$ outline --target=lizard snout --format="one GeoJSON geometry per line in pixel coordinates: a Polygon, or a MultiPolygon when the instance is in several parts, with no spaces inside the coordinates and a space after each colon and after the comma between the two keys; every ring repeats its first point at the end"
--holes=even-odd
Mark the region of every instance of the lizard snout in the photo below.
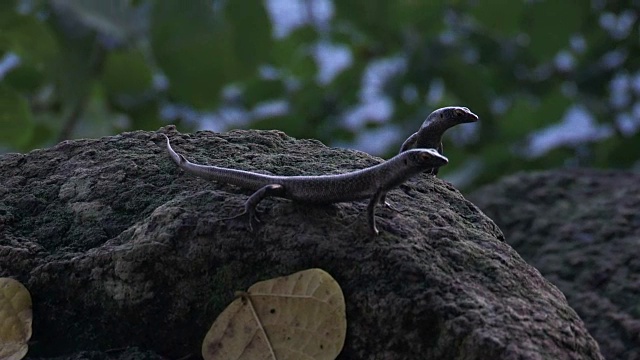
{"type": "Polygon", "coordinates": [[[428,167],[430,168],[443,166],[448,164],[448,159],[444,156],[439,153],[436,149],[428,148],[430,149],[417,149],[419,161],[419,165],[422,167],[428,167]]]}

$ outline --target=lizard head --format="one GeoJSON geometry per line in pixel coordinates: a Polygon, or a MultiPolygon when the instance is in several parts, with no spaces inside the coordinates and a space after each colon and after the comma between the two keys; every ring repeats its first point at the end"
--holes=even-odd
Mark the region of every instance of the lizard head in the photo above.
{"type": "Polygon", "coordinates": [[[451,125],[474,122],[478,121],[480,118],[466,107],[451,106],[453,107],[444,107],[436,110],[431,113],[428,117],[426,123],[437,120],[451,122],[451,125]]]}
{"type": "Polygon", "coordinates": [[[415,149],[407,150],[408,160],[409,163],[417,168],[424,169],[437,168],[448,164],[448,159],[444,156],[439,153],[436,149],[428,148],[421,148],[415,149]]]}

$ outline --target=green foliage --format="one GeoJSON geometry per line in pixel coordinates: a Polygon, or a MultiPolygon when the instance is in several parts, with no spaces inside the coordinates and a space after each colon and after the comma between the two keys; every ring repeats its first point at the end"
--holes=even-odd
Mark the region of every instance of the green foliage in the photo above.
{"type": "Polygon", "coordinates": [[[331,0],[332,14],[325,16],[307,0],[287,2],[301,5],[274,15],[268,12],[267,1],[239,0],[229,1],[73,0],[29,1],[0,1],[0,56],[18,56],[19,65],[0,71],[0,141],[2,149],[24,151],[53,144],[57,140],[80,136],[97,136],[133,129],[153,130],[167,123],[184,122],[184,131],[190,131],[203,115],[225,113],[225,120],[239,113],[238,124],[249,128],[278,128],[295,137],[319,139],[329,144],[348,144],[364,134],[385,127],[402,130],[397,144],[380,143],[380,155],[392,156],[401,141],[418,128],[424,118],[436,108],[449,105],[465,105],[482,118],[478,125],[463,125],[447,133],[444,147],[451,162],[440,174],[460,177],[468,160],[483,165],[462,181],[475,186],[513,171],[577,164],[584,166],[627,168],[638,164],[640,132],[624,132],[617,120],[623,115],[637,118],[640,107],[640,43],[636,15],[639,9],[611,2],[497,0],[493,1],[331,0]],[[526,154],[533,132],[557,124],[574,105],[586,109],[599,125],[608,126],[613,136],[568,143],[536,158],[526,154]],[[318,57],[319,44],[345,48],[350,58],[342,69],[320,81],[319,74],[325,69],[318,57]],[[381,122],[375,111],[348,125],[347,119],[368,103],[382,99],[393,105],[391,118],[381,122]],[[287,17],[292,11],[305,20],[281,36],[275,37],[273,19],[287,17]],[[400,59],[396,68],[384,68],[371,76],[370,68],[390,59],[400,59]],[[283,105],[272,113],[262,111],[269,103],[283,105]],[[167,104],[186,109],[167,116],[167,104]]]}
{"type": "Polygon", "coordinates": [[[521,23],[525,6],[524,1],[500,0],[493,0],[491,4],[484,4],[484,6],[476,6],[473,10],[473,14],[476,20],[484,26],[494,36],[499,36],[508,37],[517,35],[521,30],[521,23]],[[496,9],[500,9],[503,16],[497,16],[496,9]]]}
{"type": "Polygon", "coordinates": [[[18,93],[6,85],[0,85],[0,130],[0,142],[11,146],[17,149],[24,149],[33,129],[33,122],[27,101],[18,93]]]}
{"type": "Polygon", "coordinates": [[[102,75],[102,81],[108,93],[118,96],[132,96],[152,89],[152,73],[142,53],[138,51],[115,51],[108,54],[106,58],[102,75]]]}
{"type": "Polygon", "coordinates": [[[566,1],[562,2],[544,1],[530,3],[523,17],[526,23],[524,30],[528,33],[531,39],[531,43],[529,49],[530,53],[536,60],[544,62],[551,58],[560,50],[567,47],[569,43],[569,38],[580,30],[588,12],[590,6],[589,2],[579,1],[566,1]]]}
{"type": "Polygon", "coordinates": [[[201,1],[190,2],[187,7],[184,2],[172,1],[160,1],[156,3],[152,13],[151,30],[151,45],[159,65],[171,83],[169,94],[177,101],[204,109],[216,106],[219,102],[218,94],[227,83],[255,78],[257,65],[268,55],[271,41],[270,26],[265,10],[260,3],[252,0],[228,1],[222,11],[214,9],[209,2],[201,1]]]}

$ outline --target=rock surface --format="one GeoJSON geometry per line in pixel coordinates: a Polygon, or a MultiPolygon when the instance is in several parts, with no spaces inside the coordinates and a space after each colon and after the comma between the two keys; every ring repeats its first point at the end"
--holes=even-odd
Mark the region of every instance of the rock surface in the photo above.
{"type": "MultiPolygon", "coordinates": [[[[389,194],[388,198],[401,212],[381,208],[376,219],[382,235],[372,239],[368,234],[365,215],[366,201],[325,206],[311,206],[282,199],[267,199],[261,204],[265,225],[252,234],[241,222],[219,219],[238,214],[248,193],[229,185],[209,182],[183,174],[169,159],[160,134],[140,131],[99,139],[62,142],[50,149],[0,156],[0,276],[11,276],[23,282],[31,292],[34,304],[34,329],[29,358],[96,359],[199,357],[201,343],[212,321],[233,298],[234,291],[247,289],[253,282],[316,267],[326,270],[340,283],[346,299],[348,327],[346,344],[338,359],[602,359],[598,347],[575,312],[568,305],[562,293],[506,244],[497,226],[448,183],[422,174],[389,194]]],[[[381,160],[356,151],[327,148],[316,141],[296,140],[276,131],[235,131],[224,134],[204,132],[183,136],[170,127],[161,130],[170,135],[174,148],[194,162],[288,175],[338,173],[374,165],[381,160]]]]}
{"type": "Polygon", "coordinates": [[[608,359],[633,360],[640,359],[640,174],[618,171],[576,170],[564,170],[531,174],[517,174],[478,190],[472,197],[475,203],[500,226],[505,233],[507,241],[530,263],[540,270],[544,276],[559,287],[566,295],[570,305],[576,310],[600,345],[603,355],[608,359]]]}

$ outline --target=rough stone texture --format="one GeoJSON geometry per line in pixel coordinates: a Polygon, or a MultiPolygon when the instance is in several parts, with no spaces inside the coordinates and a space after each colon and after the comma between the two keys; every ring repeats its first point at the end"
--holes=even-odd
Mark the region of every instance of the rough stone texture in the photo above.
{"type": "Polygon", "coordinates": [[[625,360],[640,359],[640,174],[618,171],[576,170],[565,170],[530,174],[518,174],[476,191],[471,198],[504,230],[508,242],[529,262],[541,271],[544,276],[559,287],[565,294],[569,302],[585,322],[587,327],[599,343],[605,358],[625,360]]]}
{"type": "MultiPolygon", "coordinates": [[[[329,272],[342,286],[347,304],[348,332],[342,359],[602,359],[597,345],[560,291],[505,243],[496,225],[446,182],[423,174],[391,192],[388,197],[402,213],[380,208],[377,220],[382,235],[374,239],[368,235],[365,215],[366,201],[326,206],[296,204],[284,199],[268,199],[262,202],[264,226],[251,234],[241,222],[220,219],[239,213],[248,192],[184,175],[168,158],[159,133],[135,132],[94,140],[66,141],[50,149],[0,156],[0,276],[15,276],[31,290],[34,303],[34,331],[30,357],[75,359],[89,353],[93,359],[156,358],[154,354],[169,358],[199,357],[201,342],[211,322],[233,298],[234,290],[244,290],[257,281],[317,266],[329,272]]],[[[162,130],[170,134],[175,149],[195,162],[289,175],[338,173],[368,166],[381,161],[361,152],[328,148],[316,141],[295,140],[277,131],[234,131],[223,135],[206,132],[181,136],[171,127],[162,130]]]]}

